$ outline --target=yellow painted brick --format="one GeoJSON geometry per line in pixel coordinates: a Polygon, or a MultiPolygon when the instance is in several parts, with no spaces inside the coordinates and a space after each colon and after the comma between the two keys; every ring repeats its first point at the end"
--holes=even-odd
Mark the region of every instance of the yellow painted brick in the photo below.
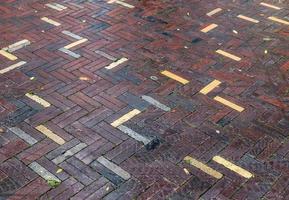
{"type": "Polygon", "coordinates": [[[134,8],[134,6],[125,2],[121,0],[110,0],[106,3],[113,4],[111,3],[116,3],[125,7],[130,8],[134,8]]]}
{"type": "Polygon", "coordinates": [[[85,39],[87,38],[82,38],[84,39],[79,40],[68,45],[63,48],[68,49],[69,49],[83,43],[89,40],[85,39]]]}
{"type": "Polygon", "coordinates": [[[118,0],[116,2],[116,3],[128,8],[134,8],[134,6],[125,2],[118,0]]]}
{"type": "Polygon", "coordinates": [[[242,59],[239,57],[234,55],[222,50],[217,50],[216,53],[217,53],[224,56],[234,60],[236,61],[240,61],[242,59]]]}
{"type": "Polygon", "coordinates": [[[238,174],[246,178],[250,178],[254,177],[254,175],[248,171],[240,167],[229,161],[225,159],[220,156],[215,156],[213,157],[213,161],[214,161],[222,165],[232,171],[233,171],[238,174]]]}
{"type": "Polygon", "coordinates": [[[267,3],[261,2],[260,5],[268,7],[273,9],[280,10],[281,8],[267,3]]]}
{"type": "Polygon", "coordinates": [[[247,21],[249,21],[255,23],[259,23],[259,21],[255,19],[242,15],[238,15],[237,17],[241,19],[243,19],[247,21]]]}
{"type": "Polygon", "coordinates": [[[42,125],[40,125],[35,128],[42,133],[55,142],[60,145],[64,144],[65,142],[65,140],[60,137],[44,126],[42,125]]]}
{"type": "Polygon", "coordinates": [[[17,63],[5,68],[0,70],[0,74],[3,74],[8,72],[12,70],[20,67],[25,64],[27,63],[25,61],[21,61],[17,63]]]}
{"type": "Polygon", "coordinates": [[[52,105],[51,104],[45,100],[38,96],[30,93],[28,93],[24,95],[38,103],[44,107],[48,107],[52,105]]]}
{"type": "Polygon", "coordinates": [[[222,83],[220,81],[216,80],[213,81],[202,89],[201,91],[200,89],[200,93],[204,94],[205,95],[212,91],[212,90],[217,87],[222,83]]]}
{"type": "Polygon", "coordinates": [[[231,108],[237,110],[235,111],[241,112],[245,109],[244,108],[237,105],[221,97],[217,96],[213,99],[231,108]]]}
{"type": "Polygon", "coordinates": [[[212,30],[217,27],[219,26],[216,24],[210,24],[210,25],[202,29],[201,32],[206,33],[212,30]]]}
{"type": "Polygon", "coordinates": [[[181,83],[184,84],[190,83],[189,82],[189,81],[177,75],[166,70],[164,71],[162,71],[161,74],[162,74],[181,83]]]}
{"type": "Polygon", "coordinates": [[[207,16],[211,16],[223,10],[221,8],[217,8],[211,11],[206,14],[207,16]]]}
{"type": "Polygon", "coordinates": [[[186,156],[184,159],[184,161],[199,169],[209,175],[212,176],[217,179],[220,179],[224,176],[221,173],[213,169],[205,164],[204,164],[201,162],[189,156],[186,156]]]}
{"type": "Polygon", "coordinates": [[[9,59],[9,60],[13,60],[11,61],[17,60],[17,57],[12,54],[7,52],[3,50],[0,50],[0,54],[5,57],[9,59]]]}
{"type": "Polygon", "coordinates": [[[277,18],[277,17],[272,16],[267,18],[273,21],[287,25],[289,25],[289,22],[282,19],[277,18]]]}
{"type": "Polygon", "coordinates": [[[137,109],[135,109],[133,110],[119,118],[119,119],[116,120],[112,123],[110,124],[114,127],[117,127],[124,123],[125,122],[129,120],[140,113],[142,112],[137,109]]]}
{"type": "Polygon", "coordinates": [[[46,22],[55,26],[60,26],[61,24],[53,20],[46,17],[43,17],[40,19],[46,22]]]}
{"type": "Polygon", "coordinates": [[[120,65],[125,62],[128,61],[128,60],[129,59],[124,57],[116,61],[105,67],[107,69],[112,69],[118,66],[119,65],[120,65]]]}

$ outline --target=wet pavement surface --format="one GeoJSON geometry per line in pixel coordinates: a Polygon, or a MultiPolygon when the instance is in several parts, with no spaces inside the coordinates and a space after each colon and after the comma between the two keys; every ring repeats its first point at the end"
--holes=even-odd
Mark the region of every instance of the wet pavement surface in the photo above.
{"type": "Polygon", "coordinates": [[[138,199],[143,200],[242,199],[289,199],[289,4],[287,0],[270,0],[266,1],[252,0],[162,0],[158,1],[148,0],[7,0],[0,3],[0,199],[20,200],[45,199],[92,199],[119,200],[138,199]]]}

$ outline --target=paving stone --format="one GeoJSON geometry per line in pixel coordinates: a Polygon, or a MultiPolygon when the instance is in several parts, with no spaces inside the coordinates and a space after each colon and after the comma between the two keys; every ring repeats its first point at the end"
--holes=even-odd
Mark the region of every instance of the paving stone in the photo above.
{"type": "Polygon", "coordinates": [[[15,64],[11,65],[10,66],[0,70],[0,74],[4,74],[10,71],[18,68],[21,67],[21,66],[26,64],[26,62],[25,61],[21,61],[15,64]]]}
{"type": "Polygon", "coordinates": [[[89,0],[64,0],[45,2],[40,0],[26,1],[1,1],[0,10],[0,159],[0,199],[122,199],[289,199],[288,179],[289,175],[288,124],[288,66],[288,1],[211,1],[149,1],[113,0],[109,1],[89,0]],[[55,176],[61,183],[57,188],[50,187],[45,179],[55,176]],[[185,160],[191,156],[190,164],[185,160]]]}
{"type": "Polygon", "coordinates": [[[57,157],[62,155],[63,154],[68,150],[74,147],[80,143],[80,141],[76,139],[72,139],[72,140],[60,146],[47,154],[46,157],[51,160],[57,157]]]}
{"type": "MultiPolygon", "coordinates": [[[[45,139],[28,148],[24,150],[16,156],[21,160],[21,161],[27,164],[28,164],[40,158],[57,147],[57,144],[48,139],[45,139]]],[[[19,149],[19,146],[18,147],[19,149]]]]}
{"type": "Polygon", "coordinates": [[[12,131],[12,132],[25,141],[29,144],[32,145],[38,142],[37,141],[37,140],[32,137],[31,136],[20,129],[16,127],[10,127],[12,128],[8,128],[8,130],[12,131]]]}
{"type": "Polygon", "coordinates": [[[59,166],[76,179],[84,185],[88,185],[92,183],[93,181],[93,179],[85,174],[80,170],[71,164],[65,161],[63,162],[62,162],[59,166]]]}
{"type": "Polygon", "coordinates": [[[149,105],[146,101],[144,101],[140,98],[130,93],[125,93],[119,96],[119,98],[120,100],[125,102],[130,105],[130,106],[135,108],[141,111],[145,110],[149,105]]]}
{"type": "Polygon", "coordinates": [[[62,162],[69,157],[72,156],[87,146],[85,143],[81,143],[68,150],[64,153],[61,155],[60,155],[52,160],[55,164],[58,164],[62,162]]]}
{"type": "Polygon", "coordinates": [[[40,165],[36,162],[32,162],[29,166],[29,167],[43,178],[48,181],[49,180],[53,180],[61,182],[60,181],[56,176],[55,176],[47,170],[42,166],[40,165]]]}
{"type": "Polygon", "coordinates": [[[64,48],[61,48],[58,50],[66,54],[67,54],[72,57],[76,58],[80,58],[82,56],[69,50],[64,48]]]}
{"type": "Polygon", "coordinates": [[[39,159],[38,158],[37,163],[41,165],[41,166],[45,166],[46,169],[52,173],[58,178],[62,181],[63,181],[69,178],[71,176],[63,170],[61,170],[61,168],[57,165],[52,162],[53,161],[46,159],[48,158],[43,157],[39,159]]]}
{"type": "Polygon", "coordinates": [[[81,183],[77,182],[74,178],[71,177],[63,182],[57,187],[53,189],[46,193],[47,194],[42,195],[42,198],[63,199],[68,199],[73,196],[78,192],[84,187],[81,183]]]}
{"type": "Polygon", "coordinates": [[[99,162],[107,168],[109,169],[125,180],[128,180],[130,177],[130,175],[125,171],[113,163],[108,160],[102,156],[97,159],[98,163],[99,162]]]}
{"type": "Polygon", "coordinates": [[[210,188],[210,184],[207,183],[202,181],[198,178],[196,177],[194,177],[188,181],[184,186],[185,187],[180,188],[177,192],[173,194],[171,198],[174,199],[192,199],[196,198],[202,194],[203,192],[209,188],[210,188]]]}
{"type": "Polygon", "coordinates": [[[149,144],[151,141],[151,140],[141,135],[129,128],[125,126],[121,125],[117,127],[119,128],[118,129],[127,134],[131,137],[138,141],[142,142],[145,145],[149,144]]]}
{"type": "Polygon", "coordinates": [[[123,179],[119,176],[114,173],[114,172],[107,168],[103,165],[98,162],[99,161],[95,161],[91,163],[90,166],[99,173],[114,184],[115,185],[117,186],[118,185],[122,184],[125,180],[123,179]]]}
{"type": "Polygon", "coordinates": [[[149,96],[143,95],[141,98],[146,101],[155,106],[163,110],[168,112],[169,111],[172,109],[167,106],[163,104],[149,96]]]}
{"type": "Polygon", "coordinates": [[[110,182],[106,179],[102,177],[101,178],[90,185],[82,190],[70,199],[74,200],[87,198],[91,196],[91,195],[94,196],[96,191],[103,187],[103,186],[108,187],[110,186],[106,185],[106,184],[110,182]]]}
{"type": "Polygon", "coordinates": [[[82,37],[71,32],[67,31],[63,30],[65,31],[62,31],[62,33],[73,38],[77,40],[79,40],[84,39],[82,37]]]}
{"type": "Polygon", "coordinates": [[[105,196],[104,199],[105,200],[119,199],[132,198],[136,197],[137,195],[141,193],[141,192],[144,188],[144,186],[137,180],[131,179],[125,183],[112,192],[105,196]],[[133,193],[135,194],[130,194],[133,193]]]}
{"type": "Polygon", "coordinates": [[[94,52],[96,52],[96,53],[110,60],[114,61],[118,58],[116,58],[102,51],[98,50],[94,52]]]}

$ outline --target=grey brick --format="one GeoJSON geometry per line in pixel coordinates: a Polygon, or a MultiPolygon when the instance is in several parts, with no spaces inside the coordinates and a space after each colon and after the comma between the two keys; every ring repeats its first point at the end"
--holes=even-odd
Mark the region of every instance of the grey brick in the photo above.
{"type": "Polygon", "coordinates": [[[59,51],[60,51],[71,56],[75,58],[80,58],[81,56],[80,55],[73,52],[69,50],[64,48],[60,48],[59,51]]]}
{"type": "Polygon", "coordinates": [[[81,143],[77,145],[65,152],[64,154],[60,155],[54,159],[52,161],[56,164],[58,164],[62,162],[66,159],[72,156],[77,153],[83,149],[87,146],[85,143],[81,143]]]}
{"type": "Polygon", "coordinates": [[[97,50],[94,52],[110,60],[115,61],[118,59],[102,51],[98,50],[97,50]]]}
{"type": "Polygon", "coordinates": [[[46,153],[46,157],[50,160],[51,160],[61,155],[62,155],[68,150],[74,147],[80,143],[80,142],[77,138],[73,139],[60,146],[47,154],[46,153]]]}
{"type": "Polygon", "coordinates": [[[120,130],[131,137],[138,141],[143,143],[145,145],[151,142],[151,140],[143,136],[131,129],[123,125],[119,125],[121,126],[116,127],[120,130]]]}
{"type": "Polygon", "coordinates": [[[102,156],[98,158],[97,161],[110,170],[125,180],[127,180],[131,177],[129,173],[124,170],[112,162],[106,159],[106,158],[102,156]]]}
{"type": "Polygon", "coordinates": [[[172,109],[167,106],[163,104],[149,96],[143,95],[141,98],[151,104],[155,106],[156,107],[168,112],[172,109]]]}
{"type": "Polygon", "coordinates": [[[77,40],[80,40],[84,38],[80,36],[65,30],[63,31],[62,32],[62,33],[73,38],[77,40]]]}
{"type": "Polygon", "coordinates": [[[60,180],[55,176],[39,164],[36,162],[32,162],[29,166],[29,167],[43,178],[46,180],[53,180],[61,182],[60,181],[60,180]]]}
{"type": "Polygon", "coordinates": [[[20,129],[16,127],[12,127],[7,129],[9,130],[22,139],[29,144],[32,145],[38,142],[36,139],[31,136],[20,129]]]}

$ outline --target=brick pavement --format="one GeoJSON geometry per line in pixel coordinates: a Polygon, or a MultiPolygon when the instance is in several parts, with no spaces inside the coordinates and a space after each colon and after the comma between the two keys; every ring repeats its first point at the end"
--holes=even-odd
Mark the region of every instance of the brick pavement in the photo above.
{"type": "Polygon", "coordinates": [[[285,0],[250,1],[246,0],[222,0],[218,1],[184,0],[159,1],[147,0],[7,0],[0,3],[0,199],[16,200],[49,199],[103,199],[107,200],[120,199],[169,199],[173,200],[182,199],[289,199],[289,81],[289,27],[289,2],[285,0]]]}

